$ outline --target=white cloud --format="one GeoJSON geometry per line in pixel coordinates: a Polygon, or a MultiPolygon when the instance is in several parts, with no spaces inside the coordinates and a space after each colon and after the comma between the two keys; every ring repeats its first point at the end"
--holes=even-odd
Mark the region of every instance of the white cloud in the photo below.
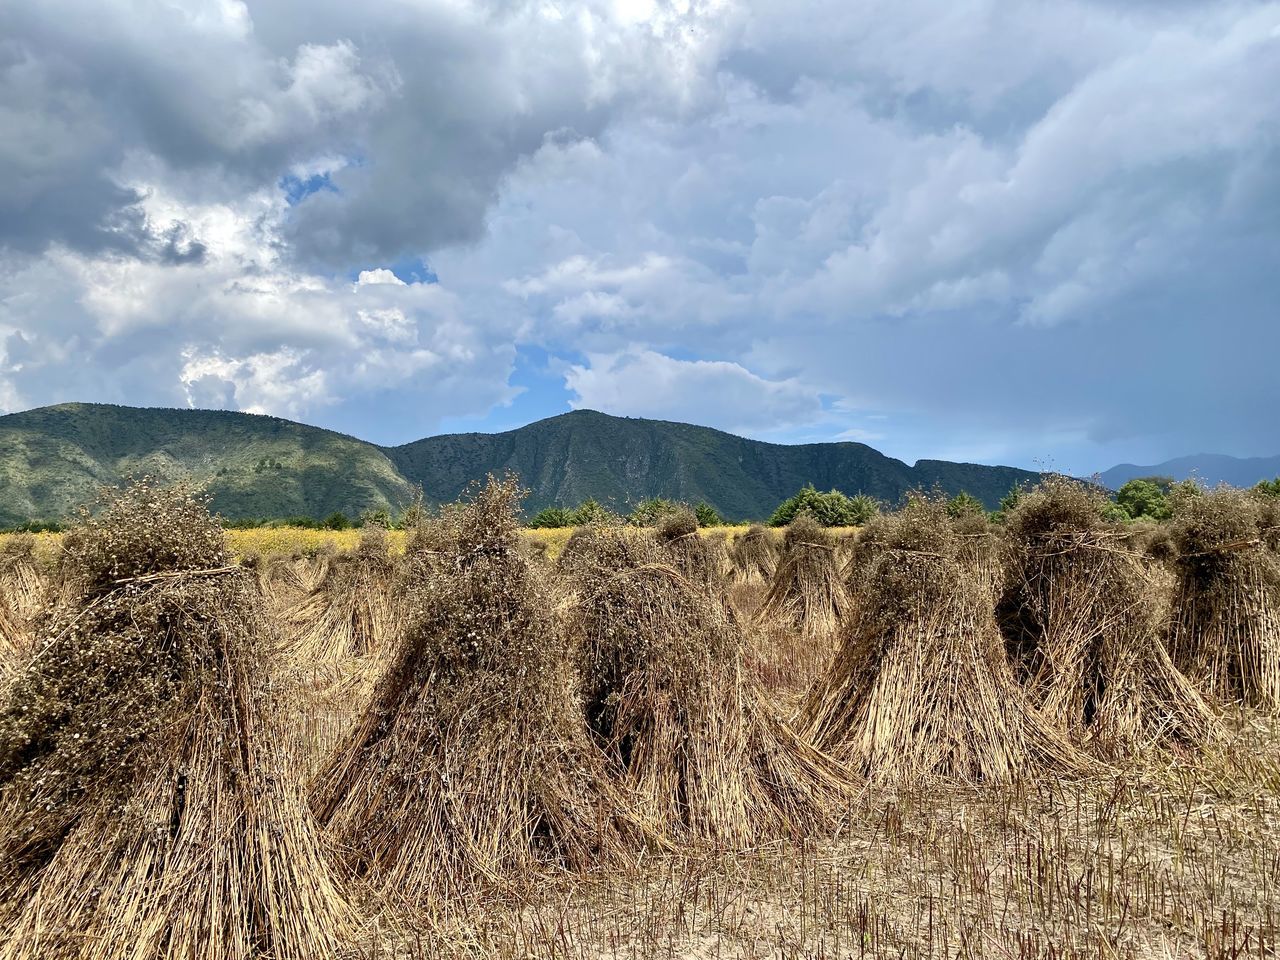
{"type": "Polygon", "coordinates": [[[228,359],[215,353],[203,355],[196,347],[183,351],[183,364],[180,375],[189,406],[229,407],[247,412],[297,417],[302,416],[333,400],[327,389],[326,372],[309,367],[300,352],[284,349],[272,353],[254,354],[240,359],[228,359]]]}
{"type": "Polygon", "coordinates": [[[865,437],[865,411],[886,417],[873,431],[905,458],[962,448],[1030,459],[1051,442],[1148,459],[1213,445],[1266,454],[1269,358],[1280,346],[1274,315],[1280,188],[1274,132],[1280,119],[1280,3],[1167,4],[904,2],[475,2],[379,0],[248,6],[228,0],[94,4],[55,0],[0,11],[0,201],[0,402],[11,407],[57,399],[235,403],[382,430],[395,403],[410,434],[511,401],[515,350],[534,346],[556,370],[575,357],[567,382],[582,404],[763,431],[773,426],[865,437]],[[424,258],[440,283],[407,283],[413,258],[424,258]],[[668,400],[645,383],[670,383],[668,400]]]}
{"type": "Polygon", "coordinates": [[[811,423],[821,415],[822,407],[818,394],[794,380],[771,381],[758,376],[738,364],[721,361],[683,361],[640,347],[614,353],[588,355],[586,364],[572,365],[565,374],[566,385],[575,393],[573,407],[595,409],[603,412],[665,419],[690,420],[732,431],[752,433],[811,423]]]}
{"type": "Polygon", "coordinates": [[[41,258],[12,259],[0,279],[0,335],[8,334],[5,365],[0,370],[0,395],[11,407],[61,399],[68,383],[76,386],[76,396],[138,403],[210,405],[305,419],[362,396],[399,389],[440,418],[508,400],[512,329],[500,318],[470,317],[457,297],[439,284],[405,283],[386,267],[361,271],[354,283],[295,270],[279,253],[278,228],[284,205],[252,195],[239,205],[186,206],[171,194],[155,191],[141,201],[149,222],[189,222],[207,228],[203,258],[179,265],[121,256],[94,256],[56,246],[41,258]]]}

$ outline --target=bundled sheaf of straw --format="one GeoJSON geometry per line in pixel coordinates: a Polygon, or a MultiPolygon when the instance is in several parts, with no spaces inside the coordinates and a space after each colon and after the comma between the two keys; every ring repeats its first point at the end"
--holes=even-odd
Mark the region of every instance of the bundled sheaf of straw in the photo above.
{"type": "Polygon", "coordinates": [[[555,619],[551,591],[531,567],[518,544],[517,514],[520,492],[514,480],[492,480],[467,503],[447,511],[431,536],[416,537],[410,549],[412,601],[408,628],[361,721],[316,782],[314,809],[369,883],[387,895],[423,905],[440,892],[516,882],[550,869],[582,869],[623,856],[631,839],[621,797],[613,787],[578,709],[579,691],[566,636],[555,619]]]}
{"type": "Polygon", "coordinates": [[[1171,529],[1176,553],[1177,585],[1169,634],[1169,651],[1176,665],[1211,697],[1222,702],[1238,702],[1269,711],[1280,710],[1280,557],[1265,544],[1266,528],[1259,500],[1244,492],[1225,487],[1201,493],[1184,492],[1175,499],[1171,529]]]}
{"type": "Polygon", "coordinates": [[[11,960],[53,957],[135,960],[176,957],[247,960],[265,955],[298,960],[332,956],[352,937],[352,915],[333,879],[288,756],[282,755],[264,666],[263,619],[250,578],[229,560],[218,526],[189,491],[160,489],[145,481],[110,499],[104,514],[84,522],[68,539],[62,563],[73,587],[62,606],[43,615],[38,649],[6,693],[0,714],[0,957],[11,960]]]}
{"type": "Polygon", "coordinates": [[[772,581],[777,565],[777,548],[765,527],[756,524],[734,539],[730,548],[730,555],[732,563],[732,576],[735,582],[743,584],[768,583],[772,581]]]}
{"type": "Polygon", "coordinates": [[[877,782],[903,785],[938,779],[990,783],[1013,781],[1042,771],[1083,769],[1088,762],[1030,706],[1011,671],[994,617],[992,598],[979,577],[961,558],[961,544],[942,503],[917,497],[900,512],[877,519],[868,531],[877,544],[830,670],[814,688],[800,714],[816,745],[877,782]]]}
{"type": "Polygon", "coordinates": [[[767,838],[804,836],[833,823],[849,803],[853,786],[847,771],[797,736],[771,709],[765,696],[744,671],[742,635],[724,605],[675,564],[659,541],[614,530],[596,529],[584,540],[576,567],[577,591],[570,619],[585,656],[585,704],[590,725],[614,765],[624,771],[623,785],[648,824],[669,838],[741,846],[767,838]]]}
{"type": "Polygon", "coordinates": [[[1032,702],[1075,741],[1107,753],[1124,753],[1153,744],[1200,744],[1219,732],[1216,716],[1195,687],[1172,663],[1163,641],[1168,615],[1167,580],[1124,545],[1125,534],[1105,522],[1106,495],[1069,478],[1050,478],[1022,497],[1005,521],[1009,582],[999,604],[999,618],[1018,672],[1032,702]]]}
{"type": "Polygon", "coordinates": [[[284,646],[276,659],[281,682],[290,690],[290,726],[306,777],[314,775],[348,733],[366,705],[386,657],[403,628],[404,606],[401,572],[390,553],[387,533],[380,525],[363,528],[357,548],[343,554],[274,563],[274,581],[293,595],[292,602],[275,605],[275,614],[282,627],[284,646]],[[312,575],[321,568],[324,572],[321,582],[306,593],[312,575]]]}
{"type": "Polygon", "coordinates": [[[242,558],[241,563],[256,573],[258,586],[269,613],[281,627],[284,634],[295,638],[320,619],[326,608],[326,594],[321,590],[337,552],[329,543],[326,548],[312,555],[292,556],[258,556],[242,558]]]}
{"type": "Polygon", "coordinates": [[[806,514],[802,514],[787,527],[784,537],[782,558],[775,571],[769,590],[756,614],[759,621],[781,624],[800,634],[806,640],[826,646],[832,642],[850,608],[850,598],[835,559],[835,539],[828,531],[806,514]]]}
{"type": "Polygon", "coordinates": [[[710,540],[701,536],[697,520],[692,511],[686,508],[679,508],[664,516],[653,532],[653,536],[663,549],[669,562],[689,580],[715,596],[723,596],[725,588],[723,561],[723,542],[710,540]]]}
{"type": "Polygon", "coordinates": [[[30,534],[10,536],[0,549],[0,601],[17,620],[29,621],[38,611],[45,601],[47,583],[36,555],[36,538],[30,534]]]}
{"type": "Polygon", "coordinates": [[[28,534],[9,537],[0,550],[0,679],[16,668],[20,658],[29,648],[33,639],[32,633],[33,619],[45,600],[48,585],[35,555],[35,538],[28,534]]]}
{"type": "Polygon", "coordinates": [[[403,612],[397,567],[392,557],[385,528],[372,526],[363,528],[358,546],[349,553],[338,555],[327,561],[325,574],[319,586],[295,605],[286,616],[286,622],[292,625],[293,639],[290,655],[297,662],[307,664],[327,664],[357,658],[379,656],[400,631],[403,612]]]}
{"type": "Polygon", "coordinates": [[[241,564],[256,572],[258,585],[268,609],[274,616],[283,621],[291,607],[299,603],[311,593],[314,588],[309,586],[304,579],[300,564],[306,561],[287,557],[264,558],[260,556],[242,557],[241,564]]]}

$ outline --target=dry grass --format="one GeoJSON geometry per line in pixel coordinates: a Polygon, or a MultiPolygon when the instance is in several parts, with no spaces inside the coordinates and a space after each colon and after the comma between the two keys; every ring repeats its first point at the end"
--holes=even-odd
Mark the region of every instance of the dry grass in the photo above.
{"type": "Polygon", "coordinates": [[[218,531],[187,501],[156,519],[152,493],[106,535],[0,537],[0,599],[25,611],[38,642],[0,664],[0,960],[213,960],[355,957],[380,958],[846,958],[1266,958],[1280,950],[1280,726],[1266,716],[1276,625],[1267,605],[1273,572],[1266,511],[1210,496],[1167,527],[1118,533],[1062,509],[1036,534],[1028,500],[1008,527],[1007,567],[985,518],[948,519],[927,499],[860,532],[830,531],[853,588],[832,670],[805,699],[807,678],[826,668],[790,607],[766,605],[770,587],[740,559],[745,546],[782,546],[780,532],[737,529],[589,530],[557,565],[572,530],[518,530],[514,483],[494,483],[421,530],[360,551],[359,531],[218,531]],[[1181,737],[1178,751],[1127,750],[1112,768],[1076,754],[1111,696],[1139,746],[1162,741],[1176,712],[1150,690],[1151,676],[1165,676],[1158,626],[1171,620],[1173,649],[1198,684],[1232,706],[1220,739],[1181,737]],[[1020,687],[993,618],[998,593],[1021,612],[1020,687]],[[35,579],[5,580],[4,556],[31,557],[35,579]],[[778,720],[779,709],[807,700],[805,735],[778,720]],[[317,770],[313,801],[327,832],[318,831],[301,789],[317,770]],[[66,586],[46,593],[44,584],[61,556],[66,586]],[[406,590],[405,621],[385,605],[406,590]],[[357,928],[349,899],[373,916],[357,928]]]}
{"type": "MultiPolygon", "coordinates": [[[[267,559],[279,557],[306,557],[325,552],[336,553],[355,549],[360,540],[360,529],[333,531],[294,527],[226,530],[227,543],[233,555],[240,557],[254,555],[267,559]]],[[[0,550],[14,539],[34,537],[36,557],[45,565],[55,563],[64,535],[60,533],[21,534],[17,533],[0,533],[0,550]]],[[[545,542],[548,559],[555,560],[575,528],[521,529],[521,537],[545,542]]],[[[700,535],[708,537],[724,536],[730,545],[750,529],[746,524],[700,528],[700,535]]],[[[404,553],[407,534],[402,530],[392,530],[387,533],[392,555],[404,553]]],[[[829,528],[834,536],[843,537],[856,532],[858,527],[829,528]]],[[[782,533],[776,530],[765,530],[765,535],[780,544],[782,533]]]]}
{"type": "Polygon", "coordinates": [[[773,844],[740,854],[671,856],[640,870],[551,889],[533,900],[454,916],[425,941],[388,940],[386,954],[414,958],[462,957],[663,960],[784,960],[877,957],[1061,960],[1206,957],[1219,960],[1273,957],[1280,948],[1280,745],[1276,730],[1250,723],[1231,742],[1193,764],[1169,758],[1113,775],[1078,781],[1047,780],[991,790],[956,786],[907,791],[870,790],[849,810],[848,826],[835,839],[804,844],[773,844]]]}
{"type": "Polygon", "coordinates": [[[1083,765],[1061,733],[1031,707],[1013,676],[994,617],[992,594],[966,561],[961,541],[941,501],[917,498],[899,513],[878,517],[867,534],[878,544],[831,668],[813,690],[801,715],[817,746],[846,761],[874,781],[907,784],[944,780],[993,783],[1073,771],[1083,765]]]}
{"type": "Polygon", "coordinates": [[[265,658],[274,645],[248,576],[231,562],[221,531],[190,492],[142,483],[110,495],[99,515],[84,518],[63,545],[63,595],[39,615],[36,646],[0,699],[0,956],[7,960],[55,958],[252,960],[265,954],[298,960],[330,955],[354,939],[353,919],[326,861],[289,757],[284,753],[265,658]]]}
{"type": "Polygon", "coordinates": [[[836,556],[837,535],[831,528],[823,528],[806,515],[801,515],[785,529],[779,560],[767,592],[756,611],[756,626],[778,644],[797,644],[800,649],[794,659],[804,664],[811,675],[826,667],[835,651],[837,635],[844,620],[851,610],[850,596],[841,575],[836,556]]]}
{"type": "Polygon", "coordinates": [[[1171,532],[1177,553],[1176,568],[1178,578],[1169,641],[1170,653],[1179,668],[1213,697],[1227,703],[1240,702],[1269,711],[1280,711],[1280,557],[1267,546],[1264,534],[1265,516],[1261,502],[1245,492],[1223,488],[1198,494],[1185,494],[1176,500],[1171,532]]]}
{"type": "Polygon", "coordinates": [[[625,800],[613,789],[578,707],[578,681],[567,639],[554,614],[553,595],[519,547],[516,520],[519,498],[515,482],[492,480],[466,503],[450,510],[416,537],[408,558],[413,593],[407,629],[365,712],[317,780],[313,804],[321,821],[348,854],[348,865],[384,896],[422,908],[459,891],[521,887],[537,875],[562,869],[581,870],[626,856],[628,841],[635,840],[625,800]]]}
{"type": "Polygon", "coordinates": [[[1106,494],[1069,478],[1050,478],[1021,498],[1004,522],[1008,560],[1007,584],[999,605],[1002,625],[1021,679],[1036,707],[1077,742],[1108,754],[1121,754],[1158,745],[1197,744],[1216,734],[1217,718],[1196,688],[1174,665],[1164,645],[1172,586],[1168,578],[1124,545],[1124,532],[1104,522],[1106,494]]]}
{"type": "Polygon", "coordinates": [[[782,722],[744,667],[744,644],[739,627],[717,595],[706,593],[704,553],[670,555],[669,542],[602,528],[585,537],[574,559],[575,598],[569,615],[585,661],[585,710],[592,729],[612,763],[623,771],[623,787],[654,832],[677,840],[705,840],[735,848],[781,837],[806,835],[834,821],[852,796],[853,785],[846,771],[811,747],[782,722]]]}

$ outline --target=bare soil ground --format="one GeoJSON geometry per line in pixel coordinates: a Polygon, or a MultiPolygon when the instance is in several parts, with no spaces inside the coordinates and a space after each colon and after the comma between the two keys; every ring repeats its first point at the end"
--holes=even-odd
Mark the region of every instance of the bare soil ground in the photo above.
{"type": "Polygon", "coordinates": [[[388,957],[538,957],[694,960],[721,958],[971,957],[1022,958],[1272,957],[1280,951],[1280,728],[1241,717],[1233,742],[1207,756],[1165,757],[1085,780],[1036,782],[997,791],[940,786],[908,793],[866,793],[838,836],[817,843],[773,845],[730,854],[698,853],[656,858],[630,874],[598,875],[450,908],[434,916],[396,919],[389,908],[369,936],[369,955],[388,957]]]}

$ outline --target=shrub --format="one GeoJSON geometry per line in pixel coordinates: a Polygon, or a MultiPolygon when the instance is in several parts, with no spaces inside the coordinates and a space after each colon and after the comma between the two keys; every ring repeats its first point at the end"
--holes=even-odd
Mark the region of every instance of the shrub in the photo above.
{"type": "Polygon", "coordinates": [[[834,489],[826,493],[819,492],[810,483],[779,506],[769,520],[769,525],[777,527],[789,525],[799,514],[806,513],[822,526],[852,526],[864,524],[879,511],[879,504],[872,498],[862,494],[852,498],[840,491],[834,489]]]}
{"type": "Polygon", "coordinates": [[[639,502],[629,515],[628,522],[634,526],[653,527],[658,526],[665,517],[679,509],[680,504],[662,497],[654,497],[639,502]]]}
{"type": "Polygon", "coordinates": [[[526,526],[530,528],[556,528],[573,526],[573,516],[571,511],[558,507],[548,507],[539,511],[527,521],[526,526]]]}
{"type": "Polygon", "coordinates": [[[322,523],[323,528],[336,531],[350,529],[352,524],[349,518],[343,513],[339,511],[335,511],[325,518],[322,523]]]}
{"type": "Polygon", "coordinates": [[[716,509],[706,502],[700,502],[694,508],[694,514],[700,527],[707,527],[723,525],[724,521],[716,509]]]}
{"type": "Polygon", "coordinates": [[[1280,476],[1270,481],[1261,481],[1252,488],[1254,493],[1260,496],[1272,498],[1276,499],[1280,499],[1280,476]]]}
{"type": "Polygon", "coordinates": [[[1014,510],[1025,493],[1025,489],[1019,485],[1015,485],[1009,491],[999,502],[997,509],[991,515],[991,519],[996,522],[1003,522],[1007,514],[1014,510]]]}
{"type": "Polygon", "coordinates": [[[389,511],[382,509],[367,509],[360,514],[359,522],[359,526],[364,527],[379,527],[385,530],[392,528],[392,519],[389,511]]]}
{"type": "Polygon", "coordinates": [[[1144,477],[1131,480],[1121,486],[1115,497],[1115,502],[1124,512],[1124,519],[1139,520],[1137,519],[1163,520],[1168,519],[1171,514],[1167,496],[1173,485],[1173,479],[1165,477],[1144,477]]]}
{"type": "Polygon", "coordinates": [[[584,526],[589,524],[607,522],[612,518],[612,514],[592,497],[583,502],[572,512],[569,525],[574,526],[584,526]]]}
{"type": "Polygon", "coordinates": [[[869,522],[881,513],[881,503],[873,497],[866,494],[858,494],[848,499],[851,511],[850,525],[862,526],[869,522]]]}
{"type": "Polygon", "coordinates": [[[948,500],[946,508],[948,516],[953,519],[958,519],[964,517],[985,514],[985,508],[981,501],[966,491],[961,491],[948,500]]]}

